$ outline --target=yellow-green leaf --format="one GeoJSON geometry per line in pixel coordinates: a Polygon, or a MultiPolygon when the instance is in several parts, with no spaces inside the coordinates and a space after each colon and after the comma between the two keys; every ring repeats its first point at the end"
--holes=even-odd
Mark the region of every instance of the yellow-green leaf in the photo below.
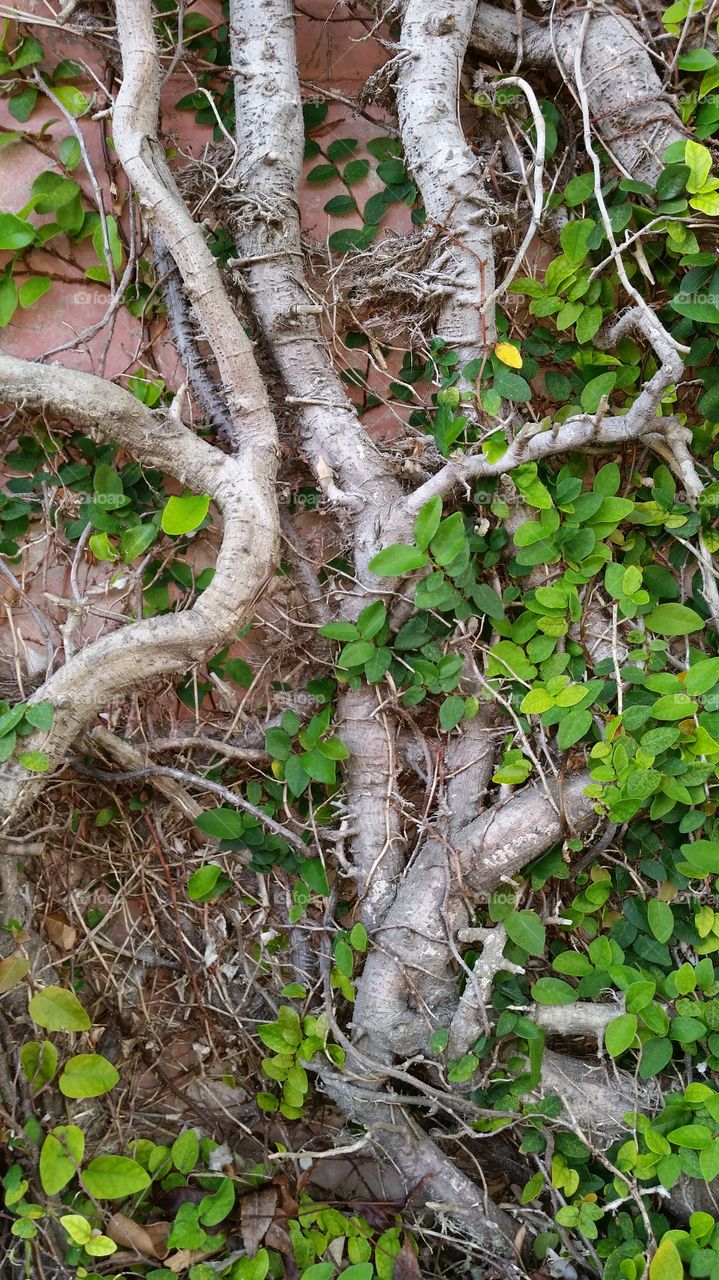
{"type": "Polygon", "coordinates": [[[650,1264],[649,1273],[650,1280],[682,1280],[683,1274],[683,1265],[678,1251],[673,1241],[669,1239],[663,1239],[659,1245],[650,1264]]]}

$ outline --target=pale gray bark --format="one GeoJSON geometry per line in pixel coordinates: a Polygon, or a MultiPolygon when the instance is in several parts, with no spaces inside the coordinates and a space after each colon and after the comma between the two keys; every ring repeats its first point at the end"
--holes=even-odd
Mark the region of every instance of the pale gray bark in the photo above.
{"type": "MultiPolygon", "coordinates": [[[[316,314],[318,303],[307,287],[302,266],[298,196],[304,138],[292,7],[288,0],[233,0],[231,7],[231,41],[235,80],[237,134],[241,157],[242,183],[228,205],[240,256],[238,264],[253,313],[274,362],[307,456],[326,493],[353,513],[354,553],[359,579],[373,590],[377,582],[367,578],[366,562],[385,539],[391,541],[392,517],[401,495],[387,463],[362,426],[333,365],[316,314]]],[[[355,613],[363,606],[358,597],[355,613]]]]}
{"type": "Polygon", "coordinates": [[[356,869],[359,917],[371,933],[380,924],[392,903],[405,862],[406,848],[400,825],[396,793],[398,766],[395,737],[396,730],[394,717],[382,712],[377,691],[370,687],[345,693],[340,701],[338,729],[350,753],[345,772],[348,803],[348,821],[354,865],[356,869]]]}
{"type": "Polygon", "coordinates": [[[368,955],[358,991],[353,1018],[353,1039],[366,1055],[388,1063],[396,1053],[404,1057],[427,1053],[431,1031],[450,1025],[458,1003],[457,976],[452,967],[453,955],[450,940],[471,923],[474,903],[481,904],[504,879],[514,875],[569,831],[582,832],[595,818],[593,802],[583,794],[589,779],[585,774],[572,775],[559,796],[556,790],[548,796],[541,787],[525,787],[503,804],[496,804],[447,839],[431,835],[412,863],[368,955]]]}
{"type": "Polygon", "coordinates": [[[493,229],[497,222],[494,199],[487,195],[482,163],[467,144],[459,118],[460,74],[470,35],[475,6],[474,0],[457,0],[448,11],[438,9],[435,0],[408,0],[403,15],[396,75],[396,96],[401,135],[408,164],[423,198],[429,220],[446,233],[445,279],[451,290],[439,314],[438,333],[459,356],[462,364],[481,355],[496,339],[493,308],[483,313],[480,305],[494,290],[493,229]]]}
{"type": "MultiPolygon", "coordinates": [[[[221,647],[252,613],[261,591],[273,573],[278,554],[279,528],[274,480],[275,452],[257,449],[240,461],[222,454],[165,414],[151,411],[127,391],[94,376],[56,366],[39,365],[0,354],[0,397],[4,402],[48,415],[56,426],[67,421],[75,428],[116,441],[145,466],[158,468],[192,490],[210,495],[224,517],[224,533],[213,580],[189,610],[145,619],[106,635],[78,652],[34,692],[32,701],[49,701],[56,710],[51,730],[24,740],[25,749],[43,749],[52,769],[62,762],[76,737],[106,704],[158,677],[183,672],[221,647]]],[[[24,767],[11,761],[0,770],[0,812],[6,824],[12,823],[34,798],[47,775],[30,775],[24,767]]]]}
{"type": "Polygon", "coordinates": [[[160,94],[160,67],[150,0],[137,0],[132,6],[120,2],[116,8],[117,26],[123,65],[123,78],[113,112],[113,138],[117,154],[134,189],[147,221],[156,228],[175,262],[199,326],[213,350],[222,381],[226,402],[235,430],[243,435],[246,447],[260,451],[277,449],[276,430],[264,385],[249,340],[225,290],[218,266],[205,240],[201,227],[195,222],[178,191],[158,137],[160,94]]]}
{"type": "MultiPolygon", "coordinates": [[[[586,33],[582,62],[591,115],[601,139],[626,174],[653,184],[661,170],[663,153],[670,144],[687,136],[673,103],[668,99],[635,23],[618,13],[600,12],[593,16],[586,33]]],[[[541,24],[527,14],[522,15],[522,65],[548,70],[558,66],[571,89],[574,85],[574,55],[583,18],[583,10],[556,15],[552,23],[541,24]]],[[[489,60],[497,60],[514,65],[519,49],[516,14],[481,2],[477,7],[470,37],[470,46],[489,60]]]]}
{"type": "Polygon", "coordinates": [[[485,1192],[456,1167],[452,1160],[443,1154],[405,1110],[382,1101],[381,1096],[348,1079],[328,1072],[322,1075],[322,1086],[347,1116],[370,1131],[374,1148],[381,1157],[400,1170],[403,1182],[412,1202],[424,1204],[448,1218],[484,1250],[495,1264],[501,1259],[518,1259],[514,1249],[516,1230],[509,1215],[494,1205],[485,1192]]]}

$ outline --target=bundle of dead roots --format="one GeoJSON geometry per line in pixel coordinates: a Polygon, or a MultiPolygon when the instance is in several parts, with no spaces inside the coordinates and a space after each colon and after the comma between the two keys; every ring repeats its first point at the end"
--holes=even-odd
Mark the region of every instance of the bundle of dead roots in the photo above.
{"type": "Polygon", "coordinates": [[[343,301],[351,314],[353,324],[361,323],[363,330],[379,332],[395,339],[400,332],[408,337],[410,345],[422,347],[426,341],[426,333],[437,317],[443,295],[441,255],[445,247],[445,239],[436,228],[426,228],[417,234],[410,236],[389,231],[366,250],[347,254],[333,274],[332,282],[341,305],[343,301]]]}

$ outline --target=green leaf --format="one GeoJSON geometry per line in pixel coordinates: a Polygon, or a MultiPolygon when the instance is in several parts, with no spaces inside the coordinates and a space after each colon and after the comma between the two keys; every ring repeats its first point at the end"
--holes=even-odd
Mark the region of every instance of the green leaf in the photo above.
{"type": "Polygon", "coordinates": [[[651,899],[648,904],[647,910],[649,926],[654,937],[661,943],[667,942],[672,935],[674,928],[674,917],[670,906],[659,899],[651,899]]]}
{"type": "Polygon", "coordinates": [[[369,161],[366,159],[356,159],[349,162],[345,167],[343,173],[343,177],[346,183],[350,186],[365,179],[369,171],[369,161]]]}
{"type": "Polygon", "coordinates": [[[470,1079],[479,1065],[479,1058],[474,1053],[469,1053],[453,1063],[450,1067],[447,1073],[447,1078],[450,1083],[464,1083],[470,1079]]]}
{"type": "MultiPolygon", "coordinates": [[[[215,1192],[204,1197],[199,1206],[199,1220],[205,1226],[209,1227],[217,1225],[225,1219],[234,1207],[236,1195],[234,1183],[231,1178],[225,1176],[215,1192]]],[[[212,1280],[217,1280],[217,1273],[213,1270],[211,1274],[212,1280]]]]}
{"type": "Polygon", "coordinates": [[[92,1022],[74,992],[55,986],[48,986],[35,993],[29,1003],[28,1010],[33,1022],[47,1030],[73,1032],[89,1030],[92,1022]]]}
{"type": "Polygon", "coordinates": [[[85,1139],[82,1130],[75,1125],[57,1126],[45,1139],[39,1155],[39,1169],[40,1179],[43,1189],[47,1195],[54,1196],[64,1189],[75,1175],[84,1155],[85,1139]]]}
{"type": "Polygon", "coordinates": [[[699,301],[693,298],[687,298],[681,293],[672,298],[670,305],[675,312],[700,323],[707,323],[711,324],[719,322],[719,308],[713,301],[707,300],[699,301]]]}
{"type": "Polygon", "coordinates": [[[699,1154],[699,1165],[701,1174],[707,1183],[713,1182],[719,1175],[719,1141],[715,1140],[710,1146],[703,1148],[699,1154]]]}
{"type": "Polygon", "coordinates": [[[324,1263],[320,1262],[312,1265],[305,1269],[301,1275],[300,1280],[330,1280],[334,1271],[334,1263],[324,1263]]]}
{"type": "Polygon", "coordinates": [[[441,521],[430,545],[431,554],[436,563],[443,567],[449,565],[455,559],[466,543],[466,535],[462,513],[457,512],[441,521]]]}
{"type": "Polygon", "coordinates": [[[589,710],[573,709],[560,722],[557,735],[557,744],[560,750],[567,750],[587,734],[592,725],[592,715],[589,710]]]}
{"type": "Polygon", "coordinates": [[[299,796],[305,791],[310,781],[309,776],[305,771],[302,766],[298,755],[294,754],[290,756],[285,765],[285,780],[289,790],[293,796],[299,796]]]}
{"type": "Polygon", "coordinates": [[[75,181],[51,170],[47,170],[36,176],[31,188],[36,211],[41,214],[52,213],[56,214],[61,225],[65,225],[59,215],[62,211],[66,211],[70,217],[74,217],[74,206],[81,194],[81,189],[75,181]]]}
{"type": "Polygon", "coordinates": [[[355,951],[365,952],[367,948],[368,938],[367,931],[365,927],[361,922],[357,922],[353,927],[350,934],[350,942],[355,951]]]}
{"type": "Polygon", "coordinates": [[[199,495],[186,491],[183,495],[170,497],[162,513],[161,526],[163,532],[175,536],[185,534],[198,528],[207,515],[210,499],[208,494],[199,495]]]}
{"type": "Polygon", "coordinates": [[[690,1124],[675,1128],[666,1135],[672,1144],[693,1150],[700,1150],[707,1147],[712,1141],[713,1136],[710,1128],[703,1124],[690,1124]]]}
{"type": "Polygon", "coordinates": [[[588,242],[597,225],[593,219],[582,219],[567,222],[563,227],[560,234],[560,242],[566,256],[573,264],[578,265],[583,262],[589,251],[588,242]]]}
{"type": "Polygon", "coordinates": [[[369,570],[377,576],[399,576],[423,567],[428,564],[428,556],[416,546],[405,544],[394,544],[385,548],[370,560],[368,566],[369,570]]]}
{"type": "Polygon", "coordinates": [[[219,840],[236,840],[244,833],[245,825],[243,816],[235,810],[228,807],[221,807],[216,809],[203,812],[195,820],[195,825],[207,834],[212,836],[219,840]]]}
{"type": "Polygon", "coordinates": [[[585,202],[594,195],[594,173],[588,172],[572,178],[566,187],[563,194],[564,202],[569,208],[585,202]]]}
{"type": "Polygon", "coordinates": [[[52,704],[45,701],[36,703],[32,703],[28,705],[25,711],[25,718],[31,725],[37,729],[47,731],[52,725],[54,717],[54,708],[52,704]]]}
{"type": "Polygon", "coordinates": [[[111,1090],[119,1081],[119,1074],[113,1064],[103,1056],[98,1054],[79,1054],[68,1060],[58,1081],[58,1085],[64,1096],[75,1099],[97,1097],[111,1090]]]}
{"type": "Polygon", "coordinates": [[[215,864],[208,864],[198,869],[189,877],[187,885],[188,896],[192,901],[205,902],[215,901],[230,887],[231,881],[221,867],[215,864]]]}
{"type": "Polygon", "coordinates": [[[23,39],[19,48],[13,58],[13,70],[16,71],[24,67],[43,61],[45,55],[42,44],[34,37],[30,36],[23,39]]]}
{"type": "Polygon", "coordinates": [[[37,100],[39,91],[37,87],[31,85],[16,94],[9,100],[8,109],[11,116],[18,121],[23,123],[27,121],[34,110],[37,100]]]}
{"type": "Polygon", "coordinates": [[[292,751],[292,739],[289,734],[284,729],[274,726],[265,731],[265,744],[267,752],[275,759],[282,761],[287,761],[292,751]]]}
{"type": "Polygon", "coordinates": [[[719,842],[701,839],[681,845],[681,850],[690,865],[703,876],[714,874],[719,874],[719,842]]]}
{"type": "Polygon", "coordinates": [[[21,307],[25,309],[31,306],[50,289],[52,281],[48,276],[34,276],[23,283],[18,290],[18,300],[21,307]]]}
{"type": "MultiPolygon", "coordinates": [[[[113,268],[117,270],[121,267],[123,254],[121,241],[118,234],[116,220],[111,216],[107,216],[106,221],[107,239],[113,268]]],[[[106,265],[106,257],[101,225],[98,223],[93,234],[92,240],[94,249],[100,262],[106,265]]]]}
{"type": "Polygon", "coordinates": [[[473,590],[472,595],[474,602],[479,610],[491,618],[497,620],[503,619],[505,615],[502,601],[496,590],[487,583],[479,583],[473,590]]]}
{"type": "Polygon", "coordinates": [[[445,700],[440,708],[439,721],[441,728],[446,732],[450,731],[458,725],[464,715],[465,707],[465,699],[458,695],[453,695],[445,699],[445,700]]]}
{"type": "Polygon", "coordinates": [[[609,396],[617,381],[617,373],[609,372],[595,377],[586,384],[581,393],[580,400],[581,406],[584,411],[591,414],[596,413],[602,400],[609,396]]]}
{"type": "Polygon", "coordinates": [[[520,1203],[525,1205],[536,1199],[544,1187],[544,1174],[540,1169],[532,1176],[524,1187],[521,1194],[520,1203]]]}
{"type": "Polygon", "coordinates": [[[151,1179],[148,1173],[134,1160],[123,1156],[111,1155],[98,1157],[90,1162],[82,1173],[82,1182],[89,1195],[101,1200],[123,1199],[144,1190],[150,1185],[151,1179]]]}
{"type": "Polygon", "coordinates": [[[672,1057],[673,1049],[671,1041],[665,1037],[660,1038],[656,1037],[645,1041],[639,1066],[639,1074],[642,1079],[650,1079],[664,1069],[672,1057]]]}
{"type": "Polygon", "coordinates": [[[288,983],[280,990],[280,995],[286,998],[305,998],[307,994],[307,989],[302,983],[288,983]]]}
{"type": "Polygon", "coordinates": [[[574,1003],[577,998],[577,991],[562,980],[549,977],[542,977],[531,987],[531,995],[536,1003],[547,1005],[564,1005],[574,1003]]]}
{"type": "Polygon", "coordinates": [[[26,220],[10,212],[0,212],[0,250],[17,250],[25,247],[34,241],[36,234],[36,229],[26,220]]]}
{"type": "Polygon", "coordinates": [[[302,880],[312,891],[322,896],[329,896],[329,887],[325,869],[322,861],[318,856],[300,861],[299,873],[302,880]]]}
{"type": "Polygon", "coordinates": [[[437,495],[424,504],[414,523],[413,534],[417,546],[421,552],[426,549],[439,528],[442,514],[442,497],[437,495]]]}
{"type": "Polygon", "coordinates": [[[89,1242],[92,1237],[92,1228],[90,1223],[84,1216],[77,1214],[62,1215],[59,1220],[73,1243],[83,1246],[89,1242]]]}
{"type": "Polygon", "coordinates": [[[331,214],[342,214],[354,212],[358,209],[355,199],[350,194],[339,194],[329,199],[324,206],[324,212],[331,214]]]}
{"type": "Polygon", "coordinates": [[[171,1154],[174,1166],[180,1172],[186,1174],[193,1170],[198,1161],[200,1148],[198,1135],[194,1129],[189,1128],[172,1143],[171,1154]]]}
{"type": "Polygon", "coordinates": [[[357,630],[364,640],[370,640],[380,632],[386,621],[387,615],[387,609],[384,601],[378,600],[363,609],[357,619],[357,630]]]}
{"type": "Polygon", "coordinates": [[[327,101],[319,100],[303,103],[302,110],[304,126],[307,133],[311,132],[319,126],[325,119],[328,113],[328,109],[329,105],[327,101]]]}
{"type": "Polygon", "coordinates": [[[684,162],[689,167],[690,173],[686,185],[689,192],[694,193],[699,192],[705,184],[711,170],[712,164],[711,152],[704,146],[689,139],[685,145],[684,162]]]}
{"type": "Polygon", "coordinates": [[[354,623],[339,621],[325,624],[319,628],[319,634],[340,641],[345,642],[353,640],[358,637],[358,630],[354,623]]]}
{"type": "Polygon", "coordinates": [[[26,709],[23,704],[17,704],[16,706],[1,714],[0,715],[0,737],[10,733],[23,719],[25,715],[26,709]]]}
{"type": "Polygon", "coordinates": [[[46,1040],[26,1042],[20,1049],[20,1060],[22,1069],[33,1093],[37,1092],[41,1087],[52,1079],[56,1072],[58,1060],[58,1052],[56,1046],[51,1042],[46,1040]]]}
{"type": "Polygon", "coordinates": [[[505,366],[501,366],[495,373],[493,381],[493,388],[501,397],[515,403],[529,403],[532,396],[532,390],[525,378],[505,366]]]}
{"type": "Polygon", "coordinates": [[[684,1272],[680,1255],[673,1240],[665,1238],[660,1243],[651,1261],[649,1269],[649,1280],[682,1280],[684,1272]]]}
{"type": "Polygon", "coordinates": [[[350,642],[343,648],[337,660],[338,668],[349,669],[363,665],[375,654],[375,646],[369,641],[361,639],[350,642]]]}
{"type": "Polygon", "coordinates": [[[604,1042],[607,1052],[613,1057],[618,1057],[630,1047],[635,1038],[638,1025],[638,1020],[635,1014],[627,1013],[619,1016],[611,1021],[605,1029],[604,1042]]]}
{"type": "Polygon", "coordinates": [[[134,525],[123,533],[120,539],[120,553],[122,558],[126,563],[130,563],[144,553],[155,542],[158,535],[157,527],[154,522],[134,525]]]}
{"type": "Polygon", "coordinates": [[[713,53],[708,49],[699,47],[682,54],[676,59],[676,64],[679,69],[687,71],[705,71],[715,66],[716,59],[713,53]]]}
{"type": "Polygon", "coordinates": [[[531,955],[538,956],[543,955],[546,939],[545,926],[537,913],[531,910],[511,911],[505,919],[504,924],[509,938],[517,945],[521,947],[531,955]]]}
{"type": "Polygon", "coordinates": [[[367,225],[361,228],[352,228],[340,230],[332,233],[329,237],[328,245],[332,252],[341,253],[347,253],[355,250],[368,248],[376,236],[377,230],[376,225],[367,225]]]}
{"type": "Polygon", "coordinates": [[[301,766],[311,779],[327,785],[334,784],[336,777],[336,765],[334,760],[325,756],[319,748],[303,753],[300,757],[301,766]]]}
{"type": "Polygon", "coordinates": [[[341,938],[334,943],[333,952],[334,961],[341,973],[347,977],[351,977],[353,971],[354,959],[352,948],[341,938]]]}
{"type": "Polygon", "coordinates": [[[600,305],[594,306],[585,306],[575,324],[575,333],[577,341],[582,344],[591,340],[600,328],[603,318],[603,311],[600,305]]]}
{"type": "Polygon", "coordinates": [[[82,157],[81,147],[76,137],[72,136],[68,136],[61,141],[59,148],[59,155],[61,162],[65,168],[71,171],[75,169],[80,162],[82,157]]]}
{"type": "Polygon", "coordinates": [[[90,104],[86,96],[79,90],[73,86],[69,85],[54,86],[54,92],[59,101],[63,104],[69,113],[75,117],[81,116],[88,108],[90,104]]]}
{"type": "Polygon", "coordinates": [[[17,308],[18,302],[18,297],[17,288],[14,280],[6,275],[0,276],[0,328],[5,328],[11,321],[17,308]]]}
{"type": "Polygon", "coordinates": [[[697,709],[697,705],[687,694],[683,693],[667,694],[659,698],[651,707],[651,714],[653,718],[661,720],[674,721],[682,720],[693,715],[697,709]]]}
{"type": "Polygon", "coordinates": [[[683,688],[686,693],[693,696],[700,695],[714,688],[719,681],[719,658],[708,658],[695,663],[687,672],[683,684],[683,688]]]}
{"type": "Polygon", "coordinates": [[[89,540],[89,546],[91,551],[98,561],[107,561],[112,562],[119,559],[119,552],[111,542],[106,532],[100,532],[92,535],[89,540]]]}
{"type": "Polygon", "coordinates": [[[657,605],[645,617],[645,624],[651,630],[663,636],[683,636],[704,629],[705,621],[692,609],[684,605],[673,603],[657,605]]]}
{"type": "Polygon", "coordinates": [[[439,1028],[430,1035],[430,1045],[431,1051],[435,1054],[443,1053],[446,1049],[449,1041],[449,1028],[439,1028]]]}
{"type": "Polygon", "coordinates": [[[629,984],[625,992],[626,1008],[628,1013],[638,1013],[652,1001],[656,988],[656,983],[651,980],[639,980],[629,984]]]}

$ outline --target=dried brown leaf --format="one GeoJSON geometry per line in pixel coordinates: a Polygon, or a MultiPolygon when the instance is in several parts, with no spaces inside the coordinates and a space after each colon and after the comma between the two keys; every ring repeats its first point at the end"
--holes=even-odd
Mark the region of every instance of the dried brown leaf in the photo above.
{"type": "Polygon", "coordinates": [[[59,915],[48,915],[44,923],[47,934],[51,942],[60,950],[69,951],[73,949],[77,940],[78,931],[59,915]]]}
{"type": "Polygon", "coordinates": [[[241,1197],[240,1204],[241,1227],[244,1246],[249,1257],[254,1257],[274,1219],[278,1198],[277,1188],[271,1186],[267,1186],[241,1197]]]}
{"type": "Polygon", "coordinates": [[[163,1260],[167,1254],[167,1241],[171,1224],[163,1222],[140,1225],[121,1213],[114,1213],[109,1220],[107,1227],[107,1235],[118,1244],[152,1260],[163,1260]]]}
{"type": "Polygon", "coordinates": [[[273,1221],[267,1230],[265,1238],[265,1244],[268,1249],[273,1249],[283,1254],[286,1260],[285,1269],[287,1271],[288,1264],[294,1259],[294,1249],[292,1241],[287,1231],[277,1222],[273,1221]]]}
{"type": "Polygon", "coordinates": [[[18,953],[3,959],[0,963],[0,994],[3,994],[13,988],[23,979],[30,969],[30,962],[28,958],[18,953]]]}
{"type": "Polygon", "coordinates": [[[416,1252],[409,1236],[405,1235],[400,1251],[395,1260],[393,1275],[393,1280],[423,1280],[416,1252]]]}
{"type": "Polygon", "coordinates": [[[178,1251],[164,1260],[163,1265],[175,1274],[180,1274],[183,1270],[187,1269],[211,1255],[203,1250],[190,1250],[184,1249],[178,1251]]]}

